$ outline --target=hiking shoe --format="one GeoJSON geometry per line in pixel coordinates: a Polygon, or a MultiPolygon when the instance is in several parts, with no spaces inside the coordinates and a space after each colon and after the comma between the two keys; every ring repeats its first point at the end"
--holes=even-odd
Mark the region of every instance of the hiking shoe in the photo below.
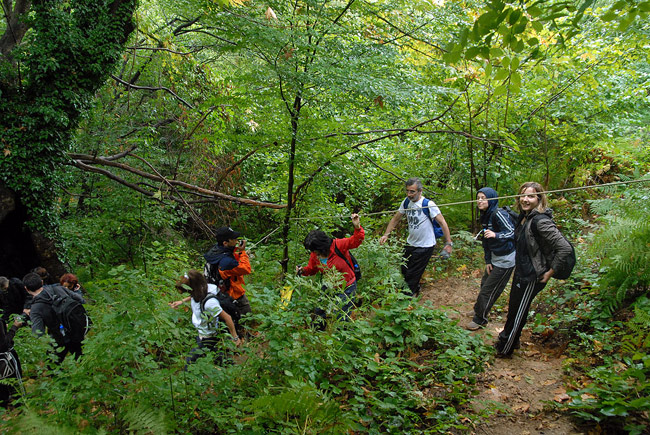
{"type": "Polygon", "coordinates": [[[471,321],[466,325],[466,329],[471,331],[475,331],[479,329],[483,328],[483,326],[478,324],[473,321],[471,321]]]}
{"type": "Polygon", "coordinates": [[[464,313],[465,316],[470,317],[474,317],[475,313],[476,312],[472,309],[471,311],[468,311],[464,313]]]}

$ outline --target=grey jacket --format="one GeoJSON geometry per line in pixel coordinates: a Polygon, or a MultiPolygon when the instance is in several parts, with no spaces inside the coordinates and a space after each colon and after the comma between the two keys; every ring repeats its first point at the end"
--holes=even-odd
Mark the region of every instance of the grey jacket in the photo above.
{"type": "Polygon", "coordinates": [[[527,246],[531,261],[538,278],[552,268],[557,271],[559,265],[565,263],[568,256],[571,255],[572,250],[571,246],[558,229],[552,218],[552,209],[547,209],[544,213],[540,213],[536,210],[531,211],[527,217],[523,229],[526,239],[527,246]],[[533,231],[532,225],[535,225],[537,232],[533,231]]]}

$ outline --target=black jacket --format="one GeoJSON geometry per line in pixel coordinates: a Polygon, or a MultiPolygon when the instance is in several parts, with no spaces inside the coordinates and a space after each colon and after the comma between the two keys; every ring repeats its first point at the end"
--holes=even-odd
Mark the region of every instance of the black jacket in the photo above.
{"type": "Polygon", "coordinates": [[[524,261],[533,267],[537,280],[551,268],[558,270],[560,264],[564,264],[569,256],[572,252],[572,247],[563,236],[552,219],[552,209],[547,209],[544,213],[540,213],[536,210],[531,211],[528,215],[520,215],[520,226],[517,227],[517,241],[525,243],[525,249],[520,250],[518,244],[516,261],[518,264],[517,270],[524,261]],[[521,223],[525,217],[525,222],[521,223]],[[535,225],[535,230],[531,227],[535,225]],[[521,257],[526,255],[526,259],[521,257]]]}
{"type": "Polygon", "coordinates": [[[45,333],[45,327],[49,334],[56,342],[60,346],[64,345],[64,338],[60,328],[60,323],[52,306],[52,295],[57,294],[63,296],[67,294],[82,303],[86,302],[80,293],[73,292],[60,285],[52,285],[50,286],[44,286],[42,291],[38,295],[34,296],[31,308],[30,317],[32,324],[32,332],[38,335],[45,333]]]}

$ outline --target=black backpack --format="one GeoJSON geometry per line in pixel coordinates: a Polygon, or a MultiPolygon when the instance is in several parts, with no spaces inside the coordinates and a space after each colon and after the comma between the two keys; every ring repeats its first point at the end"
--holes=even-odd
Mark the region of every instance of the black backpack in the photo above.
{"type": "MultiPolygon", "coordinates": [[[[571,253],[566,257],[566,261],[558,266],[554,271],[553,278],[557,279],[564,280],[569,278],[575,266],[577,260],[576,259],[575,248],[567,238],[560,231],[560,233],[570,246],[571,248],[571,253]]],[[[539,218],[533,218],[531,221],[531,229],[534,235],[538,236],[539,235],[536,222],[540,219],[552,219],[546,215],[541,214],[539,218]]]]}
{"type": "Polygon", "coordinates": [[[69,290],[60,285],[50,286],[48,293],[51,297],[50,304],[57,317],[58,323],[63,326],[62,333],[66,342],[81,343],[91,327],[92,322],[81,302],[72,297],[69,290]]]}
{"type": "Polygon", "coordinates": [[[225,279],[222,278],[219,272],[219,260],[217,263],[213,264],[206,262],[204,268],[204,275],[208,283],[216,285],[221,293],[228,295],[231,283],[229,278],[225,279]]]}
{"type": "Polygon", "coordinates": [[[216,294],[208,293],[205,298],[201,301],[200,306],[201,313],[203,314],[207,301],[213,298],[216,298],[224,311],[231,316],[232,320],[239,335],[240,330],[239,321],[241,317],[238,306],[237,301],[227,294],[220,291],[216,294]]]}
{"type": "Polygon", "coordinates": [[[356,280],[360,280],[362,278],[362,274],[359,263],[350,251],[347,251],[353,264],[351,264],[344,255],[338,248],[334,242],[335,253],[345,261],[346,263],[354,273],[356,280]]]}

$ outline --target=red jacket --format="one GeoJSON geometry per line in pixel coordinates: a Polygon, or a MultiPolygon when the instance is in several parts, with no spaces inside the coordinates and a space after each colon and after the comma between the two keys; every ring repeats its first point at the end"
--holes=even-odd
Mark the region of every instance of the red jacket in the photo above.
{"type": "MultiPolygon", "coordinates": [[[[365,237],[365,233],[364,228],[360,227],[354,231],[352,236],[348,238],[338,239],[334,239],[331,245],[327,263],[328,268],[335,268],[344,275],[346,283],[346,287],[352,285],[356,279],[353,271],[343,258],[335,253],[335,245],[339,250],[347,259],[350,264],[352,264],[349,254],[349,250],[360,246],[365,237]]],[[[323,270],[323,266],[320,262],[316,253],[312,252],[309,259],[308,265],[303,268],[302,275],[307,276],[313,275],[323,270]]]]}

